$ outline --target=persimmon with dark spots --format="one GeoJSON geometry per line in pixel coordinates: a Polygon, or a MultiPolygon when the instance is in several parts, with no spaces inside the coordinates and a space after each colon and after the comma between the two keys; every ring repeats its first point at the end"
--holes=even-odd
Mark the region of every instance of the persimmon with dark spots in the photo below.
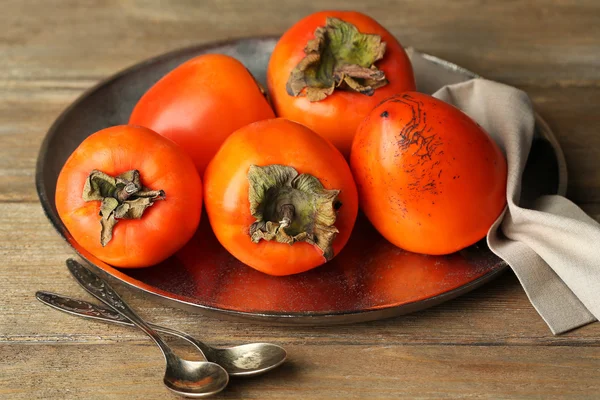
{"type": "Polygon", "coordinates": [[[220,54],[206,54],[194,58],[182,64],[162,78],[144,94],[135,107],[130,117],[129,124],[145,126],[172,140],[181,146],[192,158],[201,176],[209,162],[228,135],[240,128],[253,122],[274,117],[274,113],[262,89],[251,74],[241,62],[229,56],[220,54]]]}
{"type": "Polygon", "coordinates": [[[308,16],[296,23],[279,40],[271,56],[267,73],[268,88],[277,115],[303,124],[329,140],[348,158],[352,140],[359,124],[374,106],[385,98],[400,92],[415,90],[415,82],[411,63],[400,42],[375,20],[361,13],[352,11],[321,11],[308,16]]]}
{"type": "Polygon", "coordinates": [[[199,223],[202,207],[202,182],[191,159],[182,149],[173,142],[147,128],[123,125],[105,129],[91,135],[82,142],[67,160],[58,177],[55,199],[58,214],[71,235],[79,245],[99,259],[114,266],[128,268],[145,267],[159,263],[180,249],[193,235],[199,223]]]}
{"type": "Polygon", "coordinates": [[[444,102],[426,94],[411,92],[392,96],[374,108],[359,126],[352,148],[351,166],[359,193],[361,208],[378,231],[388,240],[397,246],[413,252],[436,255],[453,253],[475,243],[484,237],[491,226],[503,211],[506,201],[507,163],[502,151],[484,130],[462,111],[444,102]]]}
{"type": "Polygon", "coordinates": [[[304,126],[285,119],[280,118],[256,122],[240,129],[228,137],[206,169],[204,187],[206,209],[213,230],[218,240],[234,257],[253,268],[271,275],[288,275],[303,272],[323,264],[334,257],[345,246],[356,220],[358,205],[356,188],[349,166],[340,152],[328,141],[304,126]]]}

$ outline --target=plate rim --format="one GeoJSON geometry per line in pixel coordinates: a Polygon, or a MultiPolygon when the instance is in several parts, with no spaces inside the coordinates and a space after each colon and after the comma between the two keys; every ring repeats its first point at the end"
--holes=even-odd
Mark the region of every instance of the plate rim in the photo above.
{"type": "MultiPolygon", "coordinates": [[[[128,287],[149,295],[158,300],[171,306],[215,315],[220,317],[249,320],[272,324],[295,325],[333,325],[378,320],[407,314],[437,305],[471,291],[494,279],[508,269],[508,264],[502,260],[497,267],[483,275],[465,284],[434,296],[397,305],[353,311],[327,311],[290,313],[282,312],[251,312],[220,308],[209,305],[195,303],[163,294],[167,292],[153,286],[154,292],[143,286],[151,286],[132,278],[124,279],[120,276],[127,274],[105,263],[109,269],[103,268],[95,264],[93,256],[85,250],[81,251],[72,245],[69,240],[70,234],[58,216],[54,214],[44,184],[44,166],[51,141],[59,131],[59,127],[72,110],[87,98],[106,85],[151,64],[196,51],[210,51],[210,49],[233,45],[242,41],[277,40],[280,36],[268,35],[259,35],[198,44],[183,47],[150,57],[127,67],[101,80],[83,92],[59,114],[46,133],[38,151],[35,174],[35,187],[44,212],[54,228],[68,245],[97,272],[128,287]]],[[[567,172],[565,156],[554,134],[547,123],[535,110],[536,126],[542,135],[551,145],[557,157],[558,171],[558,183],[557,194],[565,196],[567,185],[567,172]]],[[[409,47],[420,54],[429,61],[461,72],[476,79],[481,76],[459,65],[409,47]]]]}

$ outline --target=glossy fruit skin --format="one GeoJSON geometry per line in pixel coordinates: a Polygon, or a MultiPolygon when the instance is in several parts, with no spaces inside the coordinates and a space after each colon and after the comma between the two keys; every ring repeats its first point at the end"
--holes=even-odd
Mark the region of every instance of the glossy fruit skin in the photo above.
{"type": "Polygon", "coordinates": [[[147,91],[136,105],[130,117],[129,124],[147,127],[170,139],[182,147],[192,158],[201,176],[208,163],[228,135],[245,125],[260,120],[274,117],[274,113],[267,100],[251,74],[241,62],[229,56],[218,54],[205,54],[187,61],[166,75],[147,91]]]}
{"type": "Polygon", "coordinates": [[[146,128],[124,125],[109,128],[99,131],[85,139],[67,160],[58,177],[55,199],[58,214],[72,236],[83,248],[102,261],[117,267],[134,268],[153,265],[169,257],[185,244],[193,235],[200,220],[202,205],[202,183],[191,159],[173,142],[146,128]],[[142,184],[150,189],[165,191],[165,199],[157,201],[147,209],[141,219],[121,219],[115,226],[112,239],[104,248],[100,243],[100,201],[83,201],[82,196],[85,181],[94,168],[115,177],[126,171],[137,169],[140,173],[142,184]]]}
{"type": "Polygon", "coordinates": [[[307,173],[317,177],[325,188],[341,190],[338,199],[343,203],[336,216],[335,227],[340,231],[333,242],[333,251],[336,256],[347,242],[357,217],[358,201],[356,187],[348,165],[342,155],[331,143],[304,126],[281,118],[253,123],[233,133],[224,143],[207,168],[204,183],[205,203],[210,222],[217,239],[234,257],[253,268],[271,275],[288,275],[302,272],[318,266],[326,262],[322,252],[314,246],[304,242],[297,242],[292,245],[262,240],[256,244],[252,242],[248,233],[250,225],[256,221],[250,213],[248,196],[249,188],[247,173],[251,165],[263,166],[275,164],[291,166],[301,173],[307,173]]]}
{"type": "Polygon", "coordinates": [[[502,151],[481,127],[457,108],[426,94],[411,92],[391,97],[376,107],[359,126],[352,148],[351,165],[358,189],[362,209],[376,229],[388,240],[397,246],[413,252],[436,255],[453,253],[475,243],[484,237],[492,224],[502,212],[506,203],[507,164],[502,151]]]}
{"type": "Polygon", "coordinates": [[[329,140],[348,158],[353,138],[359,124],[370,111],[382,100],[397,93],[416,89],[411,63],[402,46],[389,32],[373,19],[361,13],[350,11],[321,11],[306,17],[295,24],[279,40],[271,56],[267,73],[267,82],[271,99],[277,115],[303,124],[329,140]],[[355,25],[361,33],[379,34],[386,43],[386,52],[384,58],[376,63],[377,67],[385,72],[389,82],[386,86],[376,89],[372,96],[346,91],[336,90],[332,95],[321,101],[311,103],[305,96],[293,97],[286,92],[286,84],[290,73],[304,56],[304,48],[309,40],[314,38],[315,29],[326,24],[327,17],[335,17],[355,25]]]}

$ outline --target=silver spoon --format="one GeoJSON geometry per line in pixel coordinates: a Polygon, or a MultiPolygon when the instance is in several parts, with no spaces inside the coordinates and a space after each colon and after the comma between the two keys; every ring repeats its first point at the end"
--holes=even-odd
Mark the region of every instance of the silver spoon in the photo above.
{"type": "Polygon", "coordinates": [[[163,382],[169,390],[181,396],[198,398],[218,393],[225,388],[229,380],[227,372],[218,364],[206,361],[189,361],[178,357],[156,332],[133,311],[105,281],[72,259],[67,259],[68,268],[77,281],[92,295],[115,310],[115,311],[124,316],[141,329],[152,338],[162,351],[166,361],[166,368],[163,382]]]}
{"type": "MultiPolygon", "coordinates": [[[[277,367],[285,361],[287,354],[283,348],[274,344],[266,343],[255,343],[226,348],[214,348],[183,332],[149,323],[148,325],[158,332],[166,333],[186,340],[204,354],[207,360],[218,363],[227,371],[230,376],[254,376],[268,371],[277,367]]],[[[74,315],[129,326],[136,326],[126,318],[107,307],[97,305],[81,300],[43,291],[37,291],[36,298],[41,302],[55,309],[74,315]]]]}

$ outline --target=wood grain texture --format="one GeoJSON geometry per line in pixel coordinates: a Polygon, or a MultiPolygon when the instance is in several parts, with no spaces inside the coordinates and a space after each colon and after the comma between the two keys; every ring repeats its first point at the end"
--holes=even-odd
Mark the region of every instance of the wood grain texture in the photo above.
{"type": "Polygon", "coordinates": [[[0,17],[1,26],[0,43],[4,49],[0,79],[35,79],[52,80],[101,78],[137,61],[182,46],[237,37],[280,34],[301,17],[320,9],[354,9],[363,11],[377,19],[405,44],[457,62],[466,67],[511,84],[539,83],[545,85],[598,85],[600,4],[593,0],[575,2],[546,0],[493,2],[478,0],[447,1],[431,0],[424,3],[419,0],[365,2],[357,0],[300,1],[292,0],[181,0],[170,2],[138,0],[109,1],[93,0],[3,0],[7,12],[0,17]]]}
{"type": "MultiPolygon", "coordinates": [[[[89,299],[68,274],[63,261],[73,254],[44,217],[34,189],[34,169],[39,145],[51,123],[70,102],[99,80],[148,57],[183,46],[244,36],[280,34],[298,18],[323,8],[359,9],[375,17],[405,44],[449,60],[491,78],[526,89],[540,114],[548,121],[564,149],[569,169],[569,196],[600,221],[600,33],[600,2],[593,0],[578,1],[548,0],[491,2],[479,0],[416,0],[367,2],[355,0],[308,1],[284,0],[182,0],[167,2],[156,0],[4,0],[0,21],[0,207],[0,259],[0,399],[174,399],[162,386],[163,357],[143,334],[133,329],[83,320],[51,310],[34,299],[34,292],[41,289],[89,299]]],[[[528,301],[513,274],[508,272],[495,281],[471,293],[437,307],[395,319],[338,327],[273,327],[240,321],[227,321],[164,306],[121,286],[114,285],[141,314],[154,322],[182,329],[217,346],[255,341],[268,341],[284,345],[290,354],[290,362],[262,378],[234,381],[217,399],[266,399],[527,398],[597,399],[600,388],[600,324],[594,324],[554,338],[528,301]]]]}
{"type": "MultiPolygon", "coordinates": [[[[591,394],[600,390],[597,368],[600,357],[600,348],[564,347],[551,347],[541,351],[536,347],[443,346],[363,345],[329,345],[325,347],[308,343],[308,345],[286,345],[291,355],[289,362],[261,378],[233,380],[224,392],[214,398],[227,399],[419,399],[484,398],[539,399],[558,398],[593,398],[591,394]],[[337,354],[333,359],[324,357],[324,352],[337,354]]],[[[162,385],[163,362],[160,353],[149,344],[125,343],[110,343],[109,345],[95,344],[16,346],[0,347],[0,356],[11,364],[4,369],[8,374],[0,378],[0,394],[12,399],[175,399],[162,385]],[[13,374],[19,374],[21,380],[12,379],[13,374]]]]}

